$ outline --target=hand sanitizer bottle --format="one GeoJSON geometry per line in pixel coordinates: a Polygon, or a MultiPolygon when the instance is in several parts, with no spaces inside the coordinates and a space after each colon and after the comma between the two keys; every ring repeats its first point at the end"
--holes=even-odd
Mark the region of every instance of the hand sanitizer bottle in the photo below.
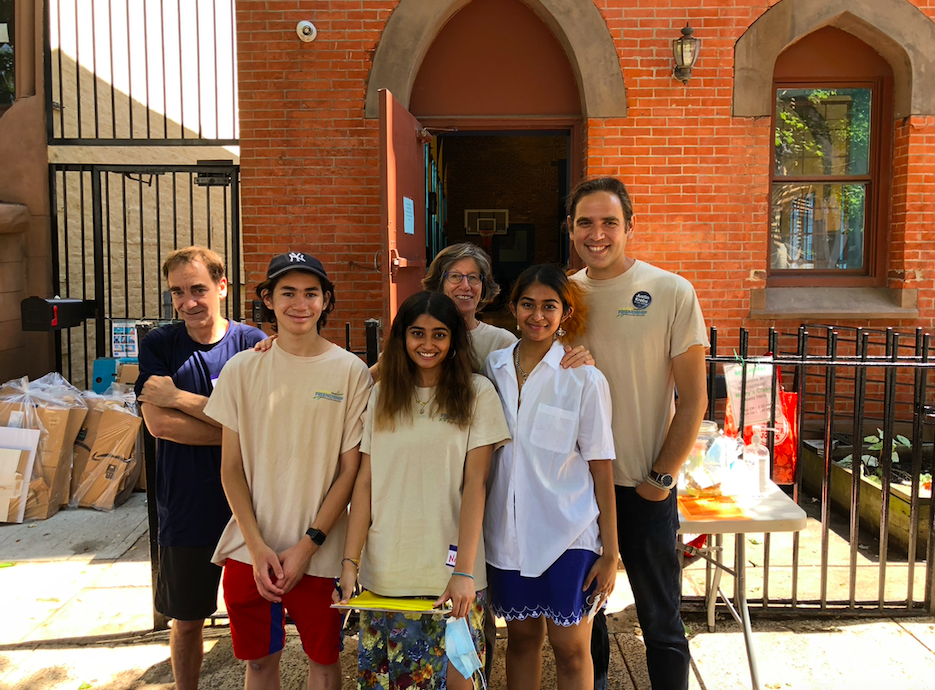
{"type": "Polygon", "coordinates": [[[763,426],[754,424],[751,444],[744,449],[744,463],[751,472],[751,494],[757,497],[765,497],[769,491],[770,457],[768,449],[762,443],[763,426]]]}

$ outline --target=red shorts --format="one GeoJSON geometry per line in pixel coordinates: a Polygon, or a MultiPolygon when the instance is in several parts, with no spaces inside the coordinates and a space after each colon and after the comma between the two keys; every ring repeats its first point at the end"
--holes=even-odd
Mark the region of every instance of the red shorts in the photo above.
{"type": "Polygon", "coordinates": [[[254,578],[252,565],[228,559],[224,568],[223,581],[224,597],[229,615],[234,654],[239,660],[256,660],[280,652],[285,646],[285,612],[289,615],[297,627],[306,656],[318,664],[329,665],[338,661],[341,645],[341,612],[331,608],[334,579],[305,575],[293,589],[283,596],[281,603],[270,602],[259,594],[254,578]]]}

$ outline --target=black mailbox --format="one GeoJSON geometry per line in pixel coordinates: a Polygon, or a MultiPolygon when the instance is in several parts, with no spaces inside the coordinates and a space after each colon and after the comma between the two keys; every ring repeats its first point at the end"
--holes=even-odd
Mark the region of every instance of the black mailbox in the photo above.
{"type": "Polygon", "coordinates": [[[91,300],[86,300],[74,298],[42,298],[33,296],[23,300],[21,304],[21,318],[23,331],[55,331],[80,325],[87,319],[95,316],[95,302],[91,300]]]}

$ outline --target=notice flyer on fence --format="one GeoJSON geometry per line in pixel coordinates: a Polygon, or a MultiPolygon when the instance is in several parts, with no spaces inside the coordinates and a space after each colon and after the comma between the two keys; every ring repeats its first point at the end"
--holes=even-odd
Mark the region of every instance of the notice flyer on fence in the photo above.
{"type": "MultiPolygon", "coordinates": [[[[775,407],[775,422],[777,427],[786,426],[781,406],[775,404],[779,387],[777,382],[776,391],[773,390],[773,364],[749,360],[744,364],[725,364],[723,367],[731,409],[740,411],[742,393],[745,393],[745,398],[743,422],[745,427],[756,425],[768,426],[773,408],[775,407]],[[744,366],[746,370],[746,387],[743,391],[743,378],[744,366]]],[[[735,415],[739,420],[739,412],[735,415]]]]}
{"type": "Polygon", "coordinates": [[[138,323],[134,320],[126,320],[116,319],[112,321],[112,347],[113,357],[119,359],[136,361],[139,354],[137,332],[136,327],[138,323]]]}

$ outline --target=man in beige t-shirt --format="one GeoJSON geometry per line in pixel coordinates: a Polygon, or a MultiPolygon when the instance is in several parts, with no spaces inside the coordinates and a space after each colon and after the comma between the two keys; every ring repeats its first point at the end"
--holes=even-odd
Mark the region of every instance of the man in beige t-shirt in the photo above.
{"type": "Polygon", "coordinates": [[[362,419],[372,381],[364,362],[321,337],[319,332],[334,304],[334,288],[319,260],[305,253],[292,252],[275,257],[256,293],[263,303],[264,320],[273,322],[279,337],[268,352],[244,351],[230,360],[221,375],[204,413],[223,424],[221,478],[233,515],[218,543],[212,562],[224,565],[224,594],[228,609],[235,656],[247,661],[245,687],[279,687],[279,660],[285,643],[285,612],[295,621],[309,662],[309,687],[340,687],[340,614],[330,607],[346,532],[347,507],[360,462],[362,419]]]}
{"type": "MultiPolygon", "coordinates": [[[[705,368],[706,328],[693,287],[684,278],[628,256],[625,250],[634,228],[633,206],[624,185],[613,177],[582,181],[570,195],[568,223],[575,247],[587,267],[571,277],[588,293],[588,329],[582,341],[608,380],[613,401],[612,427],[616,453],[614,475],[620,552],[631,584],[646,647],[649,674],[654,690],[687,690],[690,655],[680,616],[680,570],[675,550],[678,519],[674,481],[694,442],[707,406],[705,368]],[[673,396],[677,387],[679,398],[677,408],[673,396]]],[[[606,622],[602,616],[595,620],[591,651],[595,658],[595,688],[606,688],[608,653],[606,622]]]]}

